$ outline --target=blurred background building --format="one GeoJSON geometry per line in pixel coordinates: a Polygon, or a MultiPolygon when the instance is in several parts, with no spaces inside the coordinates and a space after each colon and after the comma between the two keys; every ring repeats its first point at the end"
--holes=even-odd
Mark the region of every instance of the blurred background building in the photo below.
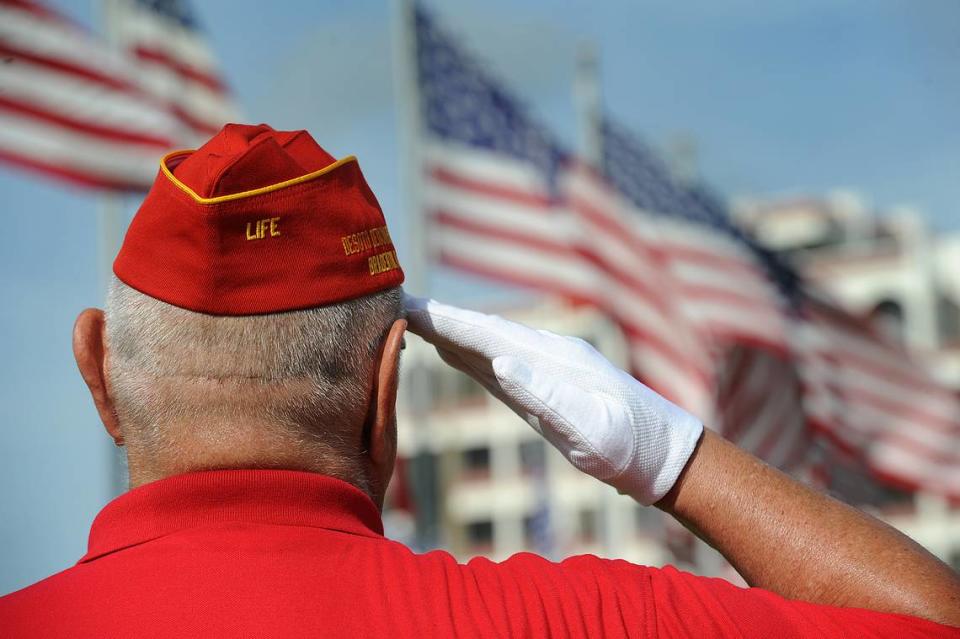
{"type": "Polygon", "coordinates": [[[929,227],[922,212],[906,206],[881,212],[870,207],[863,196],[847,191],[837,191],[824,196],[749,198],[737,198],[732,208],[735,219],[762,244],[783,255],[798,267],[806,278],[831,295],[848,310],[872,321],[892,339],[905,342],[913,354],[928,365],[938,379],[960,392],[960,278],[960,232],[938,232],[929,227]]]}

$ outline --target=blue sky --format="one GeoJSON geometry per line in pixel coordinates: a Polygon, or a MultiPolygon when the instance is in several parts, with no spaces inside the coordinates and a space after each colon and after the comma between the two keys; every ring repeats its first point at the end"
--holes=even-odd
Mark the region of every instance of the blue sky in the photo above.
{"type": "MultiPolygon", "coordinates": [[[[960,81],[956,71],[960,58],[960,4],[953,0],[855,2],[851,0],[681,2],[568,0],[563,2],[432,2],[439,19],[456,33],[572,147],[575,138],[571,86],[576,48],[583,41],[593,42],[601,56],[603,94],[608,111],[658,145],[683,134],[696,140],[704,177],[723,194],[818,193],[837,187],[856,188],[878,207],[915,204],[937,229],[960,229],[960,81]]],[[[111,492],[107,456],[113,455],[73,364],[69,339],[73,319],[84,306],[101,305],[95,249],[97,197],[0,166],[0,208],[4,219],[0,287],[0,419],[0,594],[69,565],[82,554],[90,521],[111,492]]],[[[267,4],[250,0],[204,0],[198,12],[248,119],[284,128],[306,128],[335,155],[356,154],[384,208],[404,258],[407,236],[399,206],[398,150],[391,75],[390,8],[387,1],[297,1],[267,4]]],[[[438,289],[465,302],[486,288],[447,274],[438,289]]],[[[53,5],[96,29],[93,3],[60,0],[53,5]]]]}

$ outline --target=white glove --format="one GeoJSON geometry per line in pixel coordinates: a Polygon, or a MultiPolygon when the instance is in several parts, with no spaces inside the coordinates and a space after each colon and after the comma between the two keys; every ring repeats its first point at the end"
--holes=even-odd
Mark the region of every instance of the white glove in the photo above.
{"type": "Polygon", "coordinates": [[[701,422],[616,367],[583,340],[534,329],[498,317],[451,307],[435,301],[405,296],[409,329],[434,345],[444,361],[474,378],[525,420],[565,456],[576,467],[646,505],[654,504],[672,488],[704,430],[701,422]]]}

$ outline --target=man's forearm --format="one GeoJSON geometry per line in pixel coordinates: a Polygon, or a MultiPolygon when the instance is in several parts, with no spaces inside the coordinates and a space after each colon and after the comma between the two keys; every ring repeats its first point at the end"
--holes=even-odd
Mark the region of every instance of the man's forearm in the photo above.
{"type": "Polygon", "coordinates": [[[913,615],[960,627],[960,580],[955,572],[909,538],[889,526],[857,510],[806,487],[760,461],[708,430],[674,488],[656,506],[671,514],[726,557],[750,585],[770,590],[789,598],[818,603],[913,615]]]}

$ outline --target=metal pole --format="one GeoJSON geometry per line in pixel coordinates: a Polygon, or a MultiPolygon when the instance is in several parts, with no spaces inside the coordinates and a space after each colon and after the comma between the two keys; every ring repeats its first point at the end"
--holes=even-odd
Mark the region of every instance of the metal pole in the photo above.
{"type": "Polygon", "coordinates": [[[422,134],[416,51],[415,14],[414,3],[410,0],[394,0],[394,80],[399,148],[399,168],[403,206],[408,232],[408,245],[411,249],[404,259],[405,289],[416,295],[429,295],[428,268],[430,247],[427,236],[421,197],[421,189],[423,162],[421,146],[422,134]]]}
{"type": "Polygon", "coordinates": [[[602,166],[602,112],[598,57],[595,46],[591,43],[585,42],[578,47],[574,87],[574,101],[576,110],[578,129],[578,151],[580,158],[595,168],[602,166]]]}
{"type": "MultiPolygon", "coordinates": [[[[601,170],[603,165],[602,104],[599,76],[599,66],[596,48],[591,42],[582,42],[578,48],[573,90],[573,94],[577,117],[578,145],[578,152],[580,159],[597,170],[601,170]]],[[[622,527],[618,522],[616,509],[618,494],[604,486],[602,491],[597,514],[597,524],[603,555],[615,558],[622,550],[622,544],[618,543],[617,533],[622,527]]]]}
{"type": "MultiPolygon", "coordinates": [[[[113,192],[105,192],[101,198],[101,204],[98,213],[98,241],[97,252],[100,299],[105,300],[112,276],[112,264],[121,244],[126,226],[124,218],[124,200],[121,194],[113,192]]],[[[126,490],[128,483],[128,477],[125,455],[109,441],[109,466],[107,470],[108,486],[111,496],[120,494],[126,490]]],[[[119,47],[119,40],[117,20],[117,0],[100,0],[101,19],[103,24],[105,40],[114,47],[119,47]]]]}
{"type": "MultiPolygon", "coordinates": [[[[428,296],[430,292],[429,264],[431,247],[421,194],[423,165],[421,111],[417,65],[416,20],[415,4],[410,0],[393,0],[394,52],[394,80],[399,146],[399,170],[410,252],[404,258],[405,289],[414,294],[428,296]]],[[[409,423],[414,444],[409,466],[409,478],[415,502],[416,545],[423,549],[435,547],[441,543],[441,514],[444,510],[445,464],[440,463],[440,455],[431,433],[430,414],[432,402],[432,392],[429,375],[428,348],[412,350],[420,355],[408,363],[406,374],[409,423]]]]}
{"type": "MultiPolygon", "coordinates": [[[[112,276],[112,264],[121,244],[125,228],[122,196],[113,192],[102,195],[98,219],[97,253],[99,294],[101,299],[105,300],[112,276]]],[[[111,498],[125,491],[128,483],[128,476],[123,451],[115,447],[111,441],[107,441],[109,452],[108,456],[109,464],[107,471],[108,488],[111,498]]]]}

